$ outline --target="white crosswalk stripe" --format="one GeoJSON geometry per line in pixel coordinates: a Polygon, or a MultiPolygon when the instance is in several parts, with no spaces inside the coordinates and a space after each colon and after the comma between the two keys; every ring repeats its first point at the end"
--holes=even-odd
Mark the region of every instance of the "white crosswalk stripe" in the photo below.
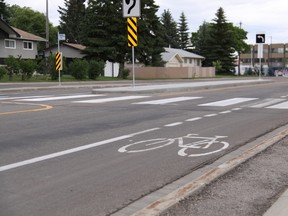
{"type": "Polygon", "coordinates": [[[162,105],[172,103],[184,101],[198,99],[203,98],[201,97],[177,97],[173,98],[163,99],[157,100],[147,101],[135,103],[132,104],[145,104],[158,105],[162,105]]]}
{"type": "Polygon", "coordinates": [[[145,98],[149,97],[151,96],[125,96],[121,97],[117,97],[109,98],[100,99],[96,99],[81,101],[75,101],[72,103],[91,103],[89,104],[104,103],[118,101],[129,100],[145,98]]]}
{"type": "Polygon", "coordinates": [[[213,102],[209,103],[201,104],[197,106],[210,106],[223,107],[227,106],[234,105],[241,103],[250,101],[259,99],[257,98],[233,98],[229,99],[218,101],[213,102]]]}
{"type": "Polygon", "coordinates": [[[53,97],[37,98],[32,98],[17,100],[18,101],[36,102],[50,101],[61,100],[71,99],[84,98],[93,97],[102,96],[104,95],[73,95],[71,96],[59,96],[53,97]]]}
{"type": "Polygon", "coordinates": [[[49,95],[47,96],[29,96],[15,97],[6,97],[8,96],[4,97],[0,97],[0,100],[13,100],[28,99],[37,98],[52,97],[49,95]]]}
{"type": "Polygon", "coordinates": [[[273,109],[288,109],[288,101],[285,102],[271,106],[270,106],[266,108],[273,109]]]}
{"type": "Polygon", "coordinates": [[[285,99],[269,98],[259,101],[256,102],[252,104],[247,105],[246,107],[253,108],[262,108],[273,105],[274,104],[275,104],[285,101],[285,99]]]}

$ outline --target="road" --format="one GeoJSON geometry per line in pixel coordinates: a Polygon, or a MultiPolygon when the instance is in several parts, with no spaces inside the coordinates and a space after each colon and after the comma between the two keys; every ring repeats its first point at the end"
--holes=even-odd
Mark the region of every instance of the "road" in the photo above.
{"type": "Polygon", "coordinates": [[[18,216],[45,215],[77,216],[108,215],[114,213],[144,196],[211,163],[219,158],[275,129],[288,123],[287,114],[288,104],[287,83],[278,81],[274,83],[208,90],[198,90],[187,92],[174,92],[151,94],[117,94],[113,93],[91,94],[91,88],[60,90],[49,90],[15,93],[5,93],[0,95],[0,141],[0,211],[0,215],[18,216]],[[206,138],[218,140],[210,145],[190,145],[206,138]],[[158,142],[158,146],[144,146],[146,141],[152,143],[158,142]]]}

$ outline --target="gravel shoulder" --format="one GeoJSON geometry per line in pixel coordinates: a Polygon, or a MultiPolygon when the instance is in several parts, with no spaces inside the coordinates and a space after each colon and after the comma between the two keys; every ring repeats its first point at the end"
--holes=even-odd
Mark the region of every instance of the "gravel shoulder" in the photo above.
{"type": "Polygon", "coordinates": [[[288,188],[288,136],[267,149],[239,166],[230,172],[216,180],[205,188],[199,193],[184,200],[175,206],[162,213],[161,216],[182,215],[189,216],[224,216],[228,215],[247,216],[263,215],[286,189],[288,188]]]}

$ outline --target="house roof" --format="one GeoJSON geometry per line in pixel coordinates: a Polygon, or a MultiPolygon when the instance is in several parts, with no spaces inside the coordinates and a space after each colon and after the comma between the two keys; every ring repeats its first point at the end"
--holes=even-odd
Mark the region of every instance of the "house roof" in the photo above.
{"type": "Polygon", "coordinates": [[[64,44],[72,48],[80,50],[84,50],[86,47],[86,46],[79,44],[69,43],[65,42],[62,44],[64,44]]]}
{"type": "Polygon", "coordinates": [[[178,55],[182,58],[188,58],[201,59],[205,59],[205,57],[198,55],[194,53],[189,52],[181,49],[169,48],[164,48],[165,50],[166,51],[161,54],[163,60],[168,62],[169,61],[177,55],[178,55]]]}
{"type": "Polygon", "coordinates": [[[4,32],[8,33],[10,39],[11,38],[23,40],[40,41],[47,41],[47,40],[43,38],[27,32],[17,28],[11,26],[3,20],[0,17],[0,27],[4,32]]]}
{"type": "Polygon", "coordinates": [[[17,39],[29,40],[36,41],[41,41],[46,42],[47,40],[41,37],[27,32],[17,28],[13,27],[11,28],[20,35],[20,38],[17,37],[17,39]]]}

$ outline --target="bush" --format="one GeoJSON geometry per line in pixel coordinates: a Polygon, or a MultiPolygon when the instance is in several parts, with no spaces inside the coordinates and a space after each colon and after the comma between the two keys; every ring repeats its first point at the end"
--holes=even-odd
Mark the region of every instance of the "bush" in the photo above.
{"type": "Polygon", "coordinates": [[[32,77],[33,73],[37,68],[37,65],[35,61],[31,60],[23,60],[21,61],[20,62],[20,66],[21,76],[23,81],[27,79],[30,79],[32,77]]]}
{"type": "Polygon", "coordinates": [[[88,71],[89,67],[89,63],[85,60],[76,59],[68,66],[68,70],[71,75],[76,79],[79,80],[83,80],[87,78],[88,71]]]}
{"type": "Polygon", "coordinates": [[[88,75],[89,79],[96,80],[100,75],[104,73],[105,63],[101,61],[102,62],[98,62],[94,60],[91,60],[89,63],[88,75]]]}
{"type": "Polygon", "coordinates": [[[1,67],[0,65],[0,80],[5,76],[3,75],[8,74],[8,72],[6,68],[5,67],[1,67]]]}
{"type": "Polygon", "coordinates": [[[7,68],[10,82],[12,79],[14,74],[18,75],[20,68],[20,59],[16,59],[15,57],[11,56],[9,56],[6,60],[5,58],[5,63],[7,66],[7,68]]]}
{"type": "Polygon", "coordinates": [[[123,79],[127,79],[131,71],[129,70],[131,69],[125,68],[123,71],[123,79]]]}

